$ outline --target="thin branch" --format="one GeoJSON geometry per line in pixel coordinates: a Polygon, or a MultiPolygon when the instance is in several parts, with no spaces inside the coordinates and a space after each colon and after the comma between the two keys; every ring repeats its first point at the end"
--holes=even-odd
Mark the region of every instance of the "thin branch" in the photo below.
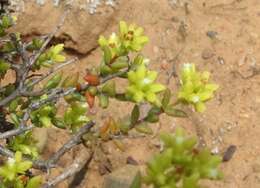
{"type": "MultiPolygon", "coordinates": [[[[51,91],[53,92],[49,95],[49,97],[43,100],[40,100],[33,103],[29,106],[24,116],[21,124],[19,128],[5,132],[5,133],[0,134],[0,139],[4,139],[24,133],[24,132],[32,129],[33,127],[32,125],[28,126],[25,126],[26,123],[30,117],[30,113],[35,110],[40,108],[42,106],[50,102],[52,102],[60,98],[70,94],[76,91],[78,89],[74,88],[62,89],[63,88],[58,88],[51,91]]],[[[123,72],[116,73],[112,75],[106,77],[101,80],[101,83],[104,83],[114,78],[124,74],[127,71],[123,71],[123,72]]],[[[81,90],[86,90],[89,86],[88,84],[81,86],[81,90]]],[[[1,105],[1,100],[0,102],[0,107],[1,105]]]]}
{"type": "Polygon", "coordinates": [[[14,136],[19,135],[23,133],[32,129],[34,127],[31,125],[29,126],[22,126],[24,127],[20,126],[19,128],[8,131],[1,134],[0,135],[0,140],[2,139],[6,139],[11,137],[14,136]]]}
{"type": "Polygon", "coordinates": [[[12,158],[14,157],[14,153],[8,149],[3,147],[4,146],[0,145],[0,155],[12,158]]]}
{"type": "Polygon", "coordinates": [[[175,63],[178,59],[180,55],[184,49],[186,47],[184,47],[180,49],[173,59],[169,60],[172,64],[171,72],[168,74],[168,77],[166,83],[168,86],[170,82],[170,80],[172,77],[177,77],[176,70],[176,65],[175,63]]]}
{"type": "Polygon", "coordinates": [[[12,91],[14,92],[10,95],[6,97],[0,101],[0,107],[2,107],[9,103],[9,102],[13,100],[17,97],[18,97],[20,93],[18,88],[14,91],[12,91]]]}
{"type": "MultiPolygon", "coordinates": [[[[46,168],[46,161],[36,160],[32,160],[28,158],[24,157],[24,160],[31,161],[33,163],[33,167],[37,169],[45,170],[46,168]]],[[[0,155],[7,157],[12,158],[15,156],[14,152],[6,148],[1,145],[0,146],[0,155]]],[[[49,167],[52,168],[56,166],[54,166],[49,167]]]]}
{"type": "Polygon", "coordinates": [[[16,41],[18,53],[20,54],[23,60],[22,68],[21,66],[20,69],[15,69],[16,71],[16,84],[17,88],[16,89],[12,94],[0,101],[0,107],[4,106],[17,97],[21,95],[21,91],[25,92],[27,90],[24,86],[25,81],[27,78],[32,66],[35,64],[40,56],[44,51],[50,42],[51,40],[60,29],[64,23],[65,21],[65,19],[69,11],[69,9],[67,9],[61,19],[60,22],[52,33],[49,34],[44,43],[38,52],[32,56],[33,57],[28,58],[25,50],[25,46],[16,41]],[[19,85],[18,83],[19,81],[19,85]]]}
{"type": "Polygon", "coordinates": [[[74,58],[72,59],[67,61],[53,68],[47,73],[41,77],[37,79],[36,79],[29,84],[28,87],[31,87],[37,84],[45,79],[52,74],[56,72],[66,66],[73,63],[78,60],[78,58],[74,58]]]}
{"type": "MultiPolygon", "coordinates": [[[[28,158],[25,158],[25,160],[29,160],[33,162],[33,167],[37,169],[44,170],[48,170],[57,166],[56,164],[59,159],[67,152],[74,147],[82,142],[82,139],[81,139],[83,135],[90,131],[90,130],[95,124],[92,120],[85,125],[86,126],[81,127],[79,131],[71,137],[69,141],[65,144],[51,157],[46,161],[38,160],[32,160],[28,158]]],[[[13,157],[14,155],[14,153],[10,150],[0,145],[0,155],[2,155],[8,157],[13,157]]],[[[19,131],[23,130],[25,129],[19,129],[19,131]]]]}
{"type": "Polygon", "coordinates": [[[101,84],[102,84],[117,77],[119,77],[123,75],[129,71],[129,69],[126,69],[126,70],[115,73],[107,76],[102,79],[101,80],[101,84]]]}
{"type": "Polygon", "coordinates": [[[58,176],[50,180],[41,187],[44,188],[49,188],[53,187],[57,185],[63,181],[74,175],[79,172],[82,168],[86,166],[86,164],[89,164],[93,158],[93,154],[92,152],[89,156],[86,152],[80,152],[80,153],[79,157],[76,158],[73,164],[72,164],[64,170],[64,172],[58,176]]]}
{"type": "Polygon", "coordinates": [[[85,126],[81,127],[79,131],[74,135],[73,135],[69,141],[65,144],[52,156],[50,158],[48,161],[48,164],[55,164],[61,157],[62,156],[68,151],[75,146],[82,142],[81,137],[89,131],[95,124],[93,121],[88,122],[85,126]]]}

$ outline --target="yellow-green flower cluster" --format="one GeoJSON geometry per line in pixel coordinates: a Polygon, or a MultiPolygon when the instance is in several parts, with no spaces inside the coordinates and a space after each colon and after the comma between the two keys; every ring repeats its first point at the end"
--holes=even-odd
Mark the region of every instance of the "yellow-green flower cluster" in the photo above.
{"type": "Polygon", "coordinates": [[[117,57],[126,55],[131,51],[140,51],[143,47],[148,41],[148,37],[143,35],[143,28],[139,27],[135,26],[137,25],[132,24],[128,26],[125,21],[121,21],[119,27],[119,34],[113,33],[107,40],[104,36],[100,36],[100,37],[98,42],[104,53],[105,59],[105,63],[111,63],[110,61],[116,58],[117,57]]]}
{"type": "Polygon", "coordinates": [[[123,47],[132,51],[140,51],[143,47],[148,41],[148,37],[144,36],[143,33],[144,29],[133,24],[127,25],[126,22],[122,21],[120,23],[120,37],[123,47]]]}
{"type": "Polygon", "coordinates": [[[128,72],[128,77],[129,85],[126,92],[127,96],[133,100],[134,101],[138,103],[145,101],[147,101],[158,106],[162,105],[161,104],[160,100],[158,99],[156,94],[164,90],[165,90],[165,86],[160,84],[154,83],[157,77],[157,72],[147,70],[146,66],[144,65],[139,65],[136,70],[132,71],[134,70],[128,72]]]}
{"type": "Polygon", "coordinates": [[[208,83],[210,75],[210,73],[205,71],[201,73],[196,71],[195,65],[193,64],[184,64],[181,75],[181,86],[180,90],[178,94],[178,99],[184,102],[192,104],[198,112],[203,112],[205,109],[205,102],[210,99],[214,96],[214,92],[218,89],[218,85],[208,83]]]}

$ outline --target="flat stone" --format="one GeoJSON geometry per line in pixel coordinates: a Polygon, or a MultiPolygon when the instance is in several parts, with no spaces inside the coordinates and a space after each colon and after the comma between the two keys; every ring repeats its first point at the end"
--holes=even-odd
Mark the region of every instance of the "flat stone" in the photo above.
{"type": "Polygon", "coordinates": [[[39,152],[42,153],[46,147],[48,139],[48,128],[41,128],[35,127],[33,130],[32,135],[33,137],[36,141],[36,147],[37,147],[39,152]]]}
{"type": "Polygon", "coordinates": [[[103,188],[130,188],[135,178],[138,176],[139,172],[139,168],[136,166],[131,165],[128,165],[116,170],[110,174],[105,176],[104,182],[103,184],[103,188]]]}
{"type": "Polygon", "coordinates": [[[133,157],[129,156],[130,157],[127,157],[126,163],[132,165],[138,165],[138,163],[133,157]]]}
{"type": "MultiPolygon", "coordinates": [[[[99,35],[103,34],[106,30],[115,20],[115,11],[110,9],[103,11],[99,14],[91,15],[86,12],[87,11],[82,10],[77,6],[73,6],[70,12],[67,16],[65,22],[58,33],[55,35],[55,39],[65,44],[65,48],[69,49],[80,54],[86,54],[90,51],[94,49],[98,46],[97,42],[99,35]]],[[[54,7],[52,1],[48,1],[42,6],[38,5],[33,1],[29,1],[25,3],[25,11],[19,14],[18,18],[17,23],[13,28],[15,32],[19,32],[22,36],[26,37],[31,38],[44,35],[51,33],[58,24],[65,11],[64,6],[54,7]]]]}

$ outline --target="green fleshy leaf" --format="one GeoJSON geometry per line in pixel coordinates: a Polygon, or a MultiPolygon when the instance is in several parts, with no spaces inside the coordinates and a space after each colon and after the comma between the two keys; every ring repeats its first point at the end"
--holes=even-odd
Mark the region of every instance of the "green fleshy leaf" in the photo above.
{"type": "Polygon", "coordinates": [[[36,177],[31,178],[28,182],[26,186],[26,188],[39,188],[42,183],[42,177],[38,176],[34,176],[36,177]]]}
{"type": "Polygon", "coordinates": [[[128,27],[126,23],[127,22],[121,21],[119,23],[119,27],[120,33],[121,35],[125,35],[128,31],[128,27]]]}
{"type": "Polygon", "coordinates": [[[59,44],[55,45],[55,46],[51,48],[51,52],[56,55],[62,52],[64,48],[64,44],[59,44]]]}
{"type": "Polygon", "coordinates": [[[104,94],[101,94],[97,97],[99,97],[99,103],[100,107],[104,108],[104,109],[108,107],[109,103],[109,97],[108,96],[104,94]]]}
{"type": "Polygon", "coordinates": [[[159,84],[152,84],[151,87],[152,88],[148,91],[152,92],[157,93],[162,91],[166,89],[167,88],[163,85],[159,84]]]}
{"type": "Polygon", "coordinates": [[[76,87],[77,83],[78,85],[79,76],[79,72],[76,73],[68,76],[67,76],[62,83],[61,86],[65,88],[72,87],[76,87]]]}
{"type": "Polygon", "coordinates": [[[132,111],[131,116],[131,124],[133,125],[138,121],[140,114],[139,106],[137,105],[135,105],[132,111]]]}
{"type": "Polygon", "coordinates": [[[205,104],[201,102],[197,103],[196,102],[195,107],[196,111],[200,112],[204,112],[206,108],[205,104]]]}
{"type": "Polygon", "coordinates": [[[188,117],[186,113],[184,111],[177,109],[173,106],[167,106],[164,110],[165,113],[170,116],[175,117],[188,117]]]}
{"type": "Polygon", "coordinates": [[[58,55],[60,54],[56,55],[53,57],[53,61],[58,62],[64,62],[66,59],[66,57],[62,55],[58,55]]]}
{"type": "Polygon", "coordinates": [[[104,46],[102,47],[104,54],[104,60],[105,64],[110,64],[110,62],[112,58],[112,54],[109,47],[108,46],[104,46]]]}
{"type": "Polygon", "coordinates": [[[98,42],[101,47],[103,47],[107,45],[107,41],[104,36],[101,35],[99,38],[98,42]]]}
{"type": "Polygon", "coordinates": [[[24,174],[25,172],[26,171],[32,167],[32,162],[28,161],[23,161],[25,162],[21,162],[17,164],[16,165],[16,169],[18,173],[24,174]]]}
{"type": "Polygon", "coordinates": [[[148,124],[144,123],[140,123],[142,124],[139,124],[135,126],[135,130],[141,133],[145,134],[149,134],[149,135],[153,134],[153,131],[148,124]]]}
{"type": "Polygon", "coordinates": [[[162,101],[162,106],[164,109],[169,105],[171,97],[171,93],[170,89],[166,89],[164,93],[164,95],[162,101]]]}
{"type": "Polygon", "coordinates": [[[45,84],[44,88],[48,90],[51,89],[52,89],[58,86],[62,78],[62,72],[56,74],[45,84]]]}
{"type": "Polygon", "coordinates": [[[183,180],[183,188],[199,188],[198,183],[200,177],[199,173],[195,173],[191,175],[192,176],[187,177],[186,176],[183,180]]]}
{"type": "Polygon", "coordinates": [[[103,85],[101,90],[103,94],[104,93],[108,95],[108,96],[113,97],[116,95],[116,86],[115,81],[109,81],[107,82],[103,85]]]}
{"type": "Polygon", "coordinates": [[[4,61],[2,60],[0,60],[0,78],[3,78],[7,71],[10,67],[10,65],[4,61]]]}
{"type": "Polygon", "coordinates": [[[47,116],[43,116],[39,118],[39,120],[42,124],[44,127],[51,127],[52,125],[51,118],[50,118],[47,116]]]}
{"type": "Polygon", "coordinates": [[[142,184],[142,179],[141,174],[142,173],[138,172],[131,185],[130,188],[141,188],[142,184]]]}

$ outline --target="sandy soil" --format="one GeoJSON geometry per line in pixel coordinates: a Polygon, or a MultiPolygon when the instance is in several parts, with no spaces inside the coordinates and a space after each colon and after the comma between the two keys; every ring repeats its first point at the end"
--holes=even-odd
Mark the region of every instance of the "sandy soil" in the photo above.
{"type": "MultiPolygon", "coordinates": [[[[183,7],[171,8],[167,1],[150,1],[143,2],[130,1],[123,11],[130,12],[125,20],[143,25],[151,41],[146,48],[144,54],[152,60],[152,68],[160,72],[160,81],[165,84],[167,80],[167,71],[161,69],[162,65],[167,65],[169,71],[174,63],[177,68],[183,63],[196,63],[201,70],[209,70],[215,82],[219,84],[220,88],[215,99],[208,103],[207,111],[203,115],[192,113],[190,120],[182,120],[162,117],[160,123],[163,130],[172,131],[174,126],[183,126],[191,132],[202,134],[208,146],[214,149],[218,148],[221,154],[229,145],[237,145],[237,150],[232,160],[221,165],[225,176],[224,180],[220,182],[209,182],[207,187],[244,188],[255,188],[260,186],[260,174],[255,167],[260,165],[260,141],[259,137],[260,133],[260,86],[260,75],[255,75],[253,69],[259,69],[259,31],[258,22],[260,21],[259,2],[255,0],[245,1],[228,1],[222,0],[194,1],[188,4],[188,11],[183,7]],[[206,34],[210,31],[218,33],[212,39],[206,34]],[[179,55],[176,61],[172,61],[178,53],[179,55]]],[[[141,165],[151,156],[147,155],[156,148],[153,145],[155,139],[148,138],[124,141],[129,149],[125,154],[117,150],[108,156],[112,162],[120,158],[123,163],[126,156],[133,156],[141,165]]],[[[94,170],[89,173],[87,187],[100,187],[97,180],[98,174],[94,170]]],[[[99,49],[90,56],[82,60],[82,64],[99,59],[99,49]]],[[[176,89],[176,81],[172,78],[169,84],[171,88],[176,89]]],[[[122,114],[124,108],[114,110],[122,114]]],[[[111,110],[108,114],[115,114],[111,110]]]]}
{"type": "MultiPolygon", "coordinates": [[[[167,84],[168,75],[173,67],[178,71],[182,63],[195,63],[202,70],[210,70],[213,80],[220,85],[216,98],[208,103],[206,113],[198,114],[190,111],[190,119],[176,119],[162,116],[159,124],[151,125],[155,131],[160,127],[160,131],[174,132],[175,126],[182,126],[190,133],[202,136],[206,145],[215,151],[222,153],[231,145],[235,145],[237,149],[233,157],[229,162],[224,163],[221,167],[226,177],[220,182],[202,182],[210,188],[255,188],[260,187],[260,101],[260,37],[260,29],[258,25],[260,21],[260,4],[258,0],[190,0],[186,6],[170,7],[168,0],[121,0],[119,4],[123,4],[117,14],[117,19],[136,23],[144,27],[146,33],[150,39],[150,43],[145,47],[144,54],[152,60],[151,68],[160,72],[159,81],[167,84]]],[[[124,145],[128,148],[124,153],[117,149],[114,144],[108,143],[104,147],[114,169],[124,165],[127,157],[132,156],[142,166],[150,158],[152,153],[159,149],[155,146],[158,142],[157,137],[151,137],[123,140],[124,145]]],[[[85,179],[80,187],[88,188],[101,187],[103,178],[98,171],[97,162],[106,158],[100,153],[91,164],[85,179]]],[[[93,65],[100,61],[100,50],[98,49],[85,56],[81,57],[79,65],[70,68],[68,72],[79,71],[84,75],[84,69],[93,65]]],[[[98,119],[103,119],[109,115],[115,116],[119,114],[122,116],[129,111],[124,104],[114,102],[113,107],[108,110],[97,112],[98,119]]],[[[169,87],[176,91],[177,83],[175,78],[170,78],[169,87]]],[[[116,23],[106,33],[116,30],[116,23]]]]}

